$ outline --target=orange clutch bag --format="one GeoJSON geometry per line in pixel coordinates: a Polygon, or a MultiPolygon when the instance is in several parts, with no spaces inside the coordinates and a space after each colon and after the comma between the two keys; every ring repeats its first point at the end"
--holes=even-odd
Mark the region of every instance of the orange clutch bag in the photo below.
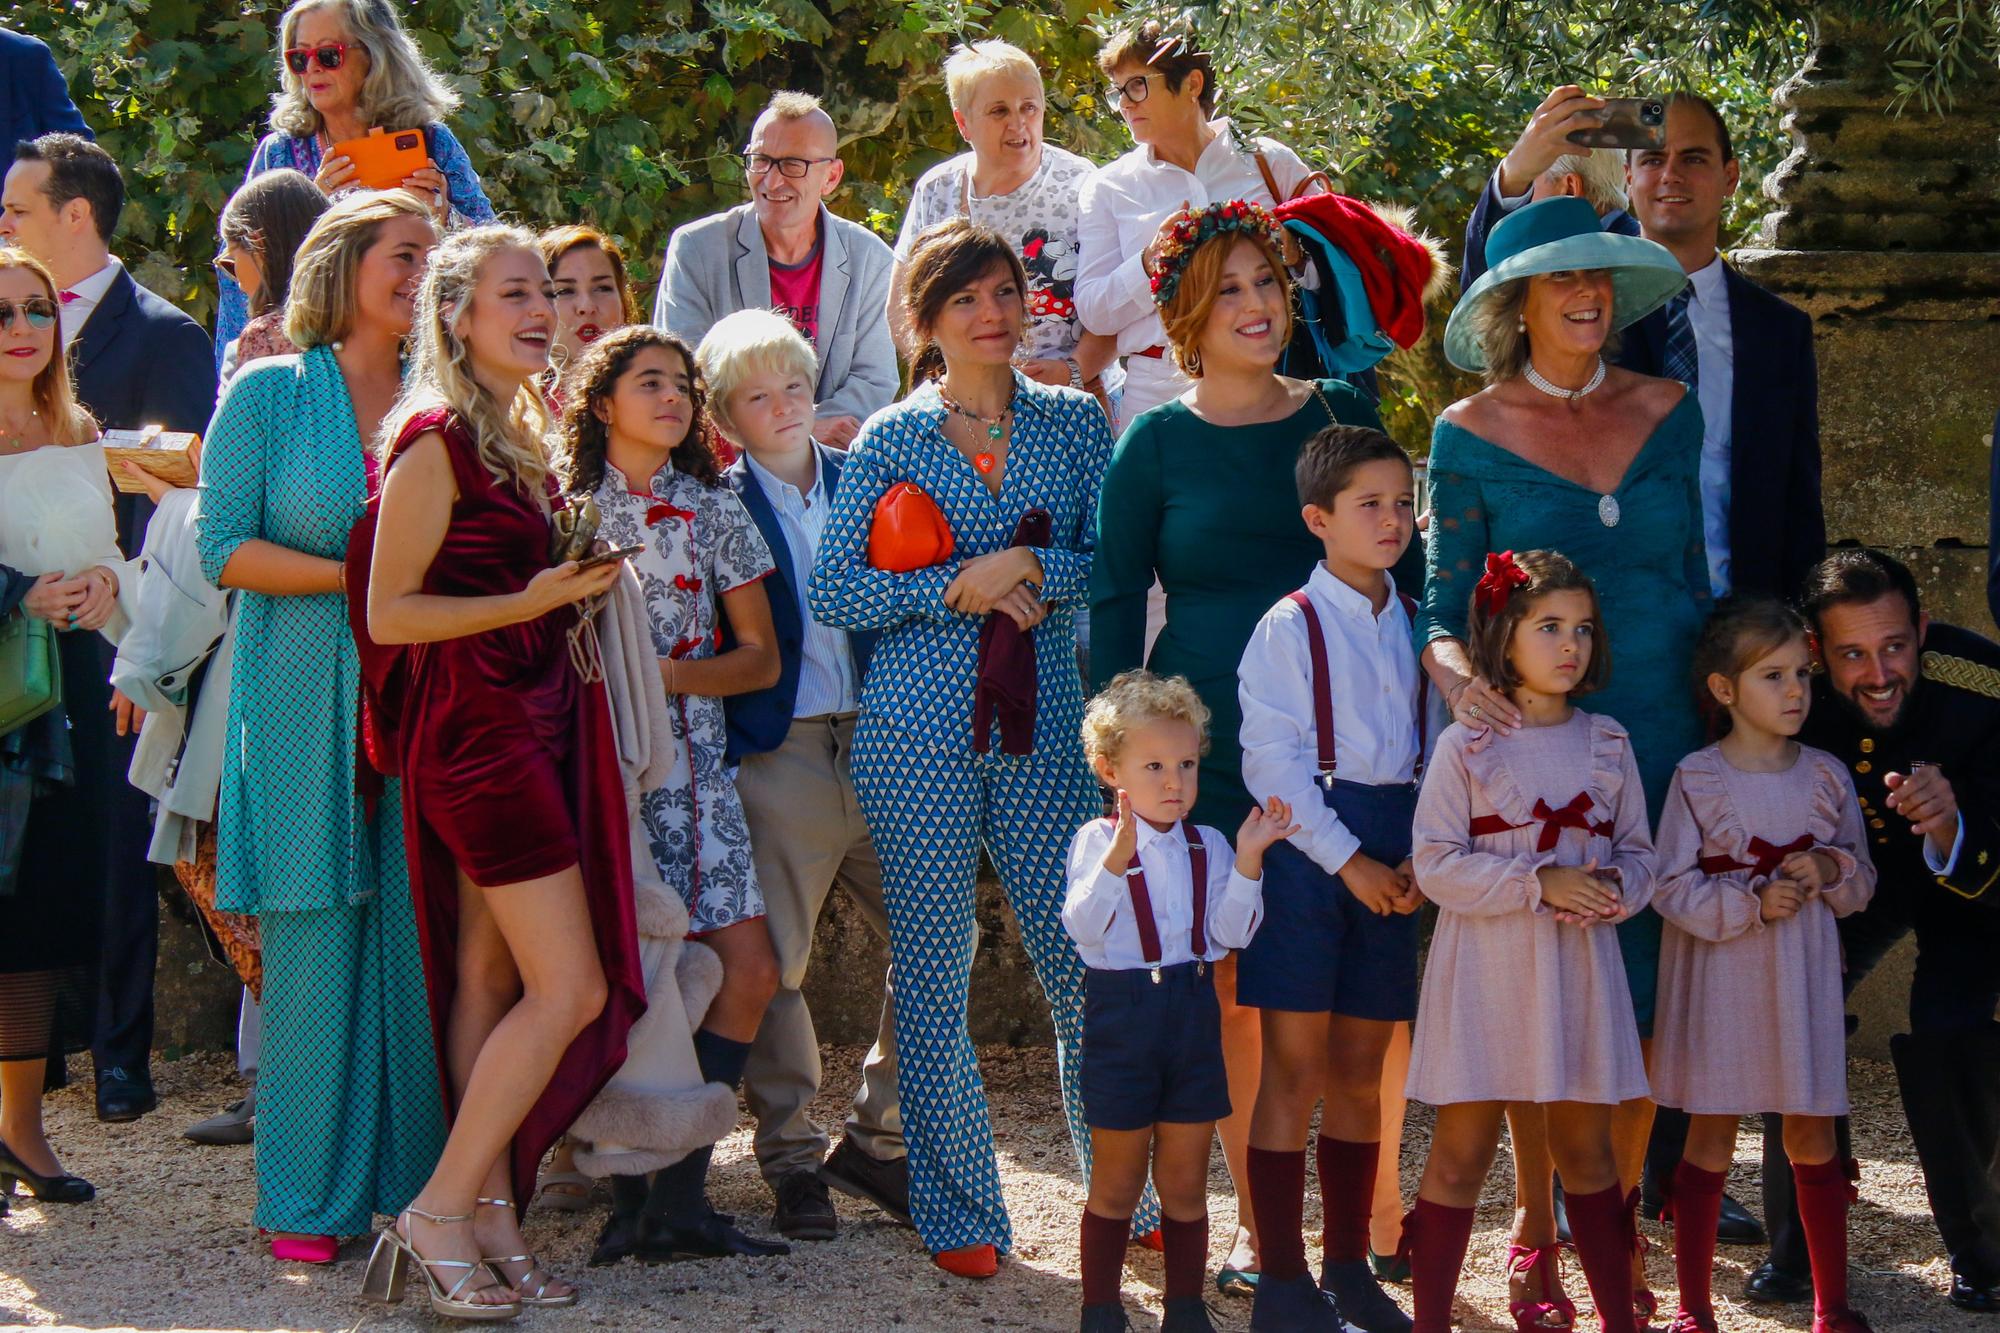
{"type": "Polygon", "coordinates": [[[870,565],[888,572],[905,573],[937,565],[950,558],[956,546],[951,531],[936,503],[916,484],[905,482],[892,485],[877,502],[871,525],[868,553],[870,565]]]}

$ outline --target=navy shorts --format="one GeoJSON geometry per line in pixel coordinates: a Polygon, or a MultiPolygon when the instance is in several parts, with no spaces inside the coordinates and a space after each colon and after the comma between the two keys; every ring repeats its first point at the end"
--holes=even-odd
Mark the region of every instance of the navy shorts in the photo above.
{"type": "Polygon", "coordinates": [[[1093,1128],[1117,1131],[1145,1129],[1157,1123],[1201,1123],[1225,1118],[1231,1110],[1221,1044],[1219,1007],[1211,969],[1191,962],[1163,968],[1156,984],[1147,969],[1110,970],[1091,968],[1086,973],[1081,1085],[1085,1123],[1093,1128]]]}
{"type": "MultiPolygon", "coordinates": [[[[1271,845],[1264,857],[1264,918],[1250,944],[1239,954],[1237,1002],[1251,1007],[1389,1021],[1414,1020],[1418,998],[1418,914],[1378,916],[1367,909],[1338,879],[1288,843],[1271,845]]],[[[1393,868],[1410,855],[1416,785],[1367,785],[1337,781],[1327,784],[1325,800],[1360,842],[1362,853],[1393,868]]]]}

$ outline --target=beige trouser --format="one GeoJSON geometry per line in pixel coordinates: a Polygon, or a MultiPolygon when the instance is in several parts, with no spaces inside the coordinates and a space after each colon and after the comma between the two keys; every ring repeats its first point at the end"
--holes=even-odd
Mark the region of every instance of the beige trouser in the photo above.
{"type": "MultiPolygon", "coordinates": [[[[848,769],[856,715],[849,713],[795,719],[778,749],[743,759],[736,782],[748,822],[754,863],[766,905],[768,927],[780,971],[779,989],[766,1012],[745,1069],[744,1096],[757,1124],[755,1151],[762,1174],[771,1182],[792,1171],[817,1168],[827,1153],[829,1138],[807,1115],[807,1106],[819,1091],[822,1069],[814,1023],[800,989],[808,968],[816,924],[832,886],[841,885],[872,932],[886,943],[888,936],[880,864],[858,804],[848,769]]],[[[881,1161],[905,1156],[896,1079],[892,999],[886,974],[877,1042],[868,1053],[845,1132],[858,1148],[881,1161]]]]}

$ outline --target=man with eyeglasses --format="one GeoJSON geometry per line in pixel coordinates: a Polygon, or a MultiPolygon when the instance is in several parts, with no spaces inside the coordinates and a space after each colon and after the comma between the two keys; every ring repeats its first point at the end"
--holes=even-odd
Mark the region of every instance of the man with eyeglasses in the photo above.
{"type": "Polygon", "coordinates": [[[817,98],[798,92],[778,92],[758,116],[744,157],[750,203],[681,226],[670,237],[652,323],[696,346],[714,323],[737,310],[767,308],[787,315],[814,347],[819,367],[813,437],[835,448],[846,448],[868,416],[893,401],[901,383],[894,346],[885,315],[894,256],[887,245],[864,226],[835,215],[824,205],[843,179],[836,126],[817,98]]]}

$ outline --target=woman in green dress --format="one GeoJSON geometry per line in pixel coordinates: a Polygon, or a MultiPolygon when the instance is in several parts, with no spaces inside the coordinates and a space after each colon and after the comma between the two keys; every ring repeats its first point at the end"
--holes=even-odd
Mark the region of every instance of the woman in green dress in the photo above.
{"type": "MultiPolygon", "coordinates": [[[[1094,689],[1135,666],[1188,678],[1211,713],[1211,749],[1202,761],[1194,822],[1233,828],[1254,803],[1242,783],[1236,667],[1263,613],[1306,581],[1324,550],[1301,520],[1294,471],[1299,448],[1309,436],[1332,423],[1381,426],[1374,407],[1345,382],[1292,379],[1275,370],[1291,333],[1292,287],[1268,213],[1237,202],[1184,213],[1199,241],[1163,267],[1154,241],[1147,261],[1174,361],[1194,382],[1187,392],[1134,418],[1115,448],[1100,498],[1097,550],[1092,574],[1089,667],[1094,689]],[[1147,645],[1147,596],[1157,578],[1166,595],[1165,623],[1154,643],[1147,645]]],[[[1215,965],[1232,1114],[1216,1126],[1237,1192],[1238,1227],[1224,1275],[1256,1272],[1256,1243],[1244,1186],[1250,1114],[1262,1066],[1258,1012],[1235,1004],[1235,958],[1215,965]]]]}
{"type": "MultiPolygon", "coordinates": [[[[1699,489],[1702,417],[1698,401],[1682,384],[1609,366],[1610,336],[1665,304],[1686,282],[1677,260],[1655,242],[1600,231],[1594,211],[1581,199],[1563,197],[1525,206],[1495,228],[1487,244],[1489,267],[1452,312],[1444,346],[1454,365],[1487,375],[1486,389],[1449,407],[1436,425],[1430,460],[1428,570],[1418,627],[1427,672],[1458,723],[1510,731],[1522,720],[1505,695],[1473,673],[1463,644],[1471,595],[1489,551],[1542,549],[1560,550],[1594,580],[1614,666],[1608,686],[1589,697],[1588,710],[1614,718],[1628,730],[1654,821],[1677,763],[1705,740],[1692,695],[1690,656],[1710,600],[1699,489]]],[[[1575,1311],[1557,1286],[1551,1171],[1539,1114],[1511,1114],[1520,1219],[1510,1252],[1510,1304],[1521,1327],[1568,1328],[1575,1311]]],[[[1650,908],[1617,927],[1640,1035],[1650,1039],[1661,924],[1650,908]]],[[[1654,1107],[1641,1098],[1620,1108],[1613,1121],[1622,1183],[1636,1187],[1654,1107]]],[[[1639,1301],[1651,1302],[1639,1268],[1639,1301]]]]}
{"type": "Polygon", "coordinates": [[[260,360],[234,378],[211,426],[203,460],[198,542],[205,574],[220,587],[238,589],[235,652],[217,825],[217,906],[259,917],[263,955],[263,1040],[257,1129],[258,1225],[272,1233],[275,1258],[331,1263],[340,1236],[368,1233],[376,1212],[394,1214],[416,1195],[443,1145],[444,1117],[395,783],[370,801],[357,785],[360,670],[346,604],[342,557],[371,485],[365,447],[400,390],[400,344],[410,327],[414,289],[437,234],[416,197],[395,192],[350,195],[321,216],[299,249],[284,330],[303,353],[260,360]]]}

